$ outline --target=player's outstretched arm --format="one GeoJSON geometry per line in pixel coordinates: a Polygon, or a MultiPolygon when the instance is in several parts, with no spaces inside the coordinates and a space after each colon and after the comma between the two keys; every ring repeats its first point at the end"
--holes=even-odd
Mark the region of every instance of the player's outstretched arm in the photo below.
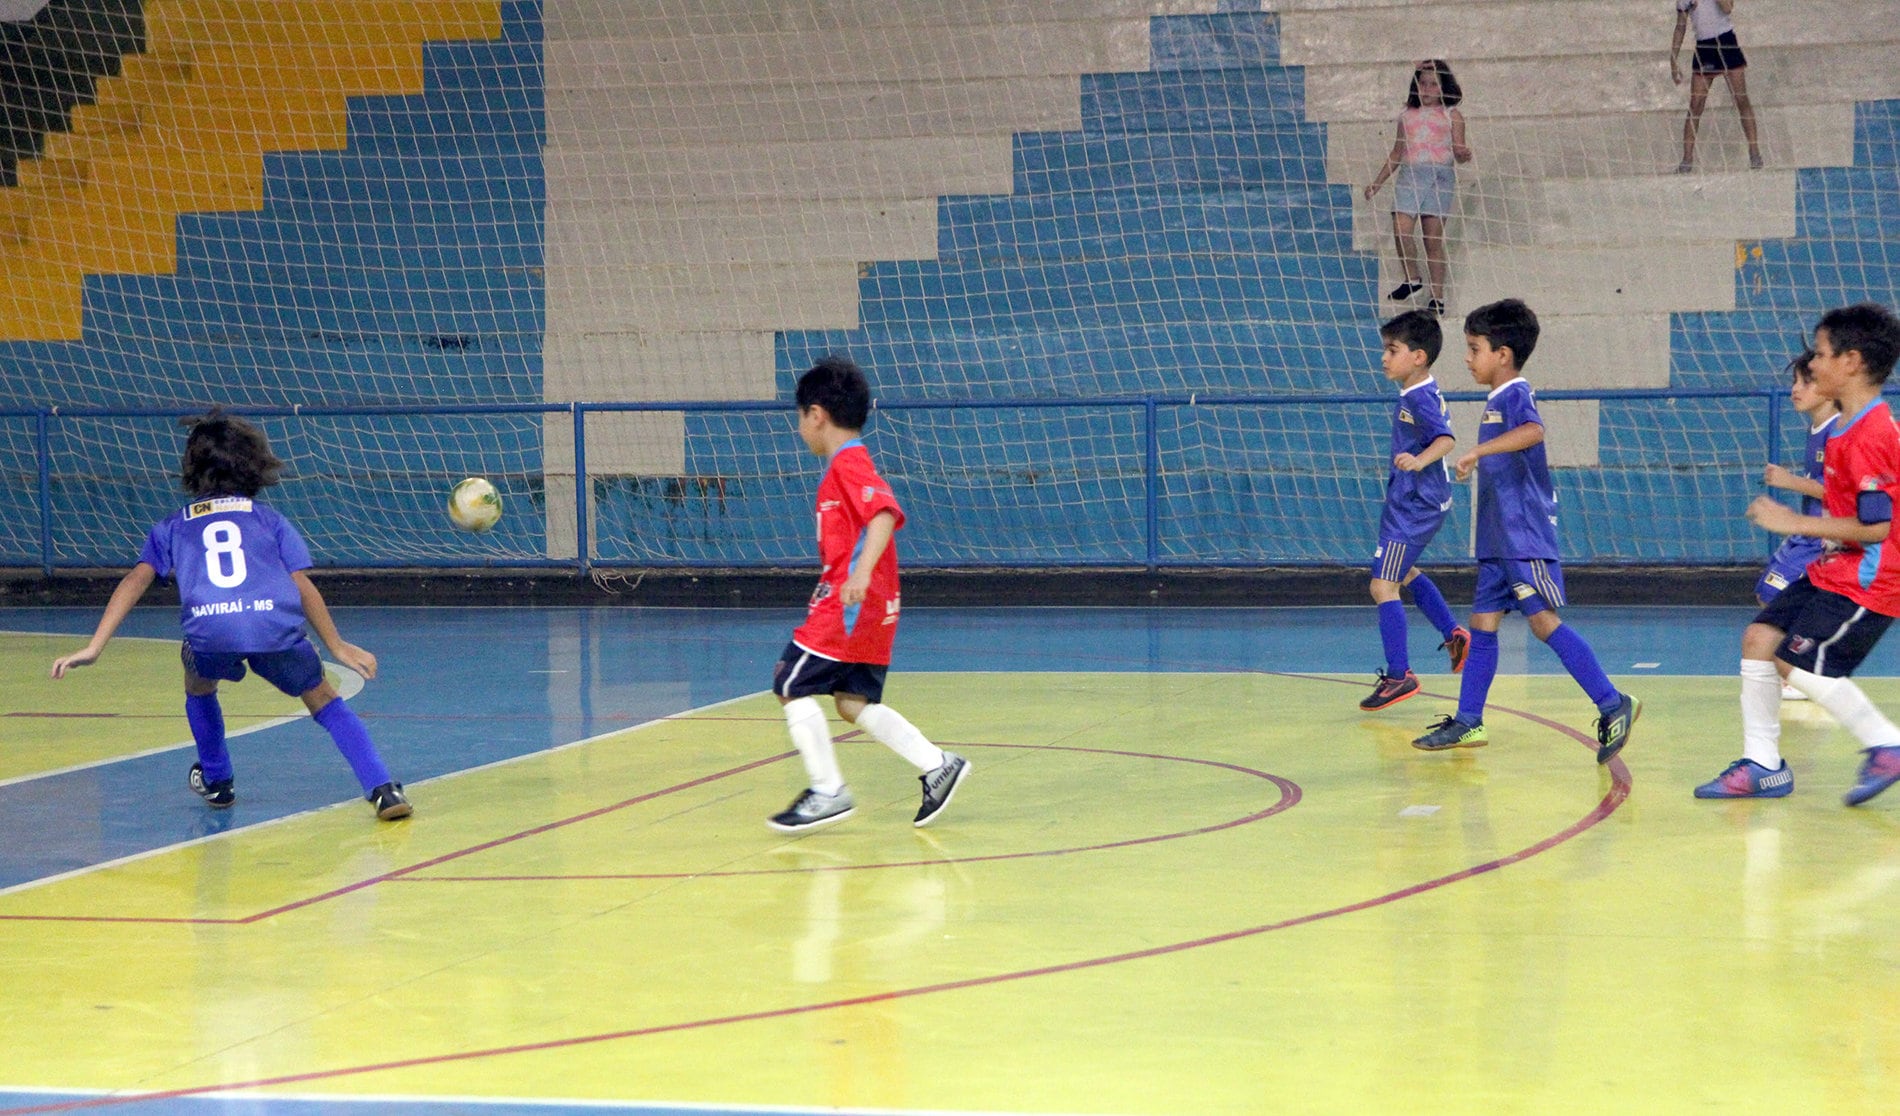
{"type": "Polygon", "coordinates": [[[124,576],[111,597],[91,639],[84,649],[54,660],[50,676],[55,679],[62,678],[69,669],[90,665],[96,661],[125,618],[156,579],[156,570],[150,565],[140,561],[124,576]]]}
{"type": "Polygon", "coordinates": [[[374,679],[377,671],[377,660],[373,654],[343,639],[320,592],[304,571],[298,569],[290,574],[298,588],[304,613],[307,621],[336,661],[368,679],[374,679]]]}

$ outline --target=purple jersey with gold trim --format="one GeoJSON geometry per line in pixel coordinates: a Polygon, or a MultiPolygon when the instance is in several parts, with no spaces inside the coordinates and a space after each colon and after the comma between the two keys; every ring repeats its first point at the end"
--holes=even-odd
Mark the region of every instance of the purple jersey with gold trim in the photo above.
{"type": "MultiPolygon", "coordinates": [[[[1479,485],[1476,518],[1476,558],[1555,559],[1560,557],[1557,538],[1557,502],[1543,442],[1523,450],[1481,457],[1478,463],[1479,485]]],[[[1478,439],[1480,445],[1528,423],[1543,425],[1530,384],[1519,376],[1491,391],[1485,403],[1478,439]]]]}
{"type": "Polygon", "coordinates": [[[1451,480],[1447,464],[1443,459],[1415,472],[1390,466],[1390,462],[1401,454],[1421,455],[1439,437],[1452,437],[1447,406],[1433,377],[1402,391],[1394,409],[1388,478],[1379,532],[1380,540],[1395,540],[1420,545],[1429,542],[1441,525],[1452,504],[1451,480]]]}

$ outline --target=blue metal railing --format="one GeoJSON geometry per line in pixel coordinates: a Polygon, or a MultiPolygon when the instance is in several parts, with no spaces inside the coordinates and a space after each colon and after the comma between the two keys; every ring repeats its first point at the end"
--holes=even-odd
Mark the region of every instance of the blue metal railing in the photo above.
{"type": "MultiPolygon", "coordinates": [[[[1229,547],[1216,534],[1227,527],[1259,533],[1332,530],[1355,537],[1370,532],[1378,514],[1376,494],[1365,508],[1318,507],[1332,500],[1354,501],[1384,483],[1384,423],[1393,402],[1391,394],[1261,395],[1154,394],[1109,396],[880,400],[876,412],[891,419],[944,411],[988,412],[1000,424],[1010,421],[1002,412],[1067,412],[1080,416],[1122,416],[1113,422],[1133,432],[1133,444],[1100,432],[1077,440],[1061,463],[1069,472],[1107,482],[1115,496],[1104,518],[1122,534],[1069,547],[1044,547],[1035,533],[1084,524],[1097,514],[1088,484],[1077,484],[1070,506],[1041,506],[1028,519],[1020,509],[988,509],[1000,518],[986,524],[980,499],[943,519],[947,537],[907,551],[907,561],[936,567],[1135,566],[1146,567],[1326,564],[1360,560],[1357,545],[1346,539],[1317,548],[1229,547]],[[1272,430],[1246,430],[1247,418],[1286,408],[1313,419],[1299,433],[1327,439],[1329,418],[1340,420],[1331,435],[1339,463],[1320,497],[1298,486],[1313,481],[1303,474],[1287,495],[1268,481],[1275,470],[1259,462],[1284,460],[1298,452],[1272,443],[1272,430]],[[1171,445],[1166,437],[1203,418],[1222,431],[1231,419],[1235,445],[1219,447],[1236,460],[1190,469],[1186,445],[1171,445]],[[1207,482],[1203,491],[1185,483],[1190,470],[1207,482]],[[1259,484],[1236,483],[1248,469],[1259,484]],[[1194,509],[1196,497],[1220,510],[1194,509]]],[[[388,553],[339,558],[312,539],[322,563],[335,566],[544,566],[585,571],[593,566],[722,567],[802,565],[809,562],[809,499],[816,472],[792,467],[775,474],[787,524],[741,524],[770,542],[722,540],[719,531],[738,522],[712,515],[696,519],[682,512],[688,488],[716,473],[718,484],[699,484],[724,504],[729,482],[742,489],[757,479],[738,460],[711,470],[688,468],[675,496],[600,488],[614,481],[658,482],[670,479],[590,473],[589,418],[618,413],[680,414],[702,422],[728,416],[737,424],[760,412],[789,412],[789,400],[683,402],[231,407],[230,412],[260,419],[508,419],[537,424],[558,418],[573,431],[572,555],[550,556],[547,536],[568,511],[543,487],[544,518],[518,516],[512,551],[458,549],[453,535],[405,538],[410,529],[440,531],[439,514],[426,523],[412,514],[390,509],[384,519],[351,527],[356,539],[387,544],[388,553]],[[663,505],[654,524],[676,528],[687,519],[702,534],[669,551],[659,544],[609,556],[599,516],[619,517],[615,541],[638,535],[649,523],[636,517],[663,505]]],[[[84,441],[89,424],[179,418],[201,412],[199,408],[44,408],[0,411],[0,423],[31,423],[32,467],[0,441],[0,468],[24,481],[31,475],[37,517],[37,555],[9,553],[0,535],[0,564],[37,565],[50,577],[57,569],[124,565],[124,546],[132,511],[97,508],[61,508],[61,494],[71,480],[55,467],[55,448],[63,437],[84,441]],[[63,542],[59,527],[77,516],[97,518],[96,544],[63,542]]],[[[1691,466],[1666,459],[1616,465],[1619,474],[1646,476],[1658,492],[1693,468],[1711,477],[1741,471],[1735,438],[1760,446],[1764,460],[1782,447],[1784,390],[1655,390],[1540,392],[1540,402],[1650,403],[1663,410],[1699,403],[1737,402],[1760,419],[1753,429],[1700,431],[1690,438],[1691,466]]],[[[1735,561],[1735,550],[1748,550],[1732,532],[1720,540],[1698,540],[1687,527],[1680,553],[1609,553],[1610,561],[1735,561]]],[[[1617,492],[1594,493],[1584,514],[1635,521],[1657,513],[1631,494],[1626,507],[1616,508],[1617,492]]],[[[154,468],[128,461],[101,463],[99,470],[153,484],[154,468]]],[[[1694,511],[1692,498],[1649,495],[1665,513],[1694,511]]],[[[399,461],[404,457],[401,433],[391,431],[374,450],[399,461]]],[[[1004,488],[1016,477],[999,463],[979,460],[965,471],[1005,477],[1004,488]]],[[[544,476],[565,476],[565,461],[534,462],[544,476]]],[[[694,453],[717,460],[720,442],[701,438],[694,453]]],[[[1483,401],[1480,392],[1453,392],[1445,397],[1454,404],[1483,401]]],[[[748,442],[731,435],[735,458],[765,436],[763,432],[748,442]]],[[[414,452],[413,473],[430,473],[425,449],[414,452]]],[[[791,452],[798,449],[789,429],[770,435],[791,452]]],[[[978,459],[990,447],[977,443],[952,452],[978,459]]],[[[905,486],[913,511],[922,509],[915,490],[928,482],[905,486]]],[[[149,447],[163,458],[175,452],[176,443],[149,447]]],[[[1033,467],[1022,467],[1033,483],[1048,483],[1033,467]]],[[[1017,452],[1033,456],[1049,448],[1018,445],[1017,452]]],[[[1707,513],[1709,523],[1731,514],[1720,507],[1707,513]]],[[[893,472],[883,442],[878,444],[881,464],[893,472]]],[[[1585,547],[1579,560],[1606,560],[1585,547]]],[[[1588,475],[1594,467],[1579,467],[1559,474],[1588,475]]],[[[373,420],[364,427],[376,439],[373,420]]],[[[358,479],[364,493],[373,482],[358,479]]]]}

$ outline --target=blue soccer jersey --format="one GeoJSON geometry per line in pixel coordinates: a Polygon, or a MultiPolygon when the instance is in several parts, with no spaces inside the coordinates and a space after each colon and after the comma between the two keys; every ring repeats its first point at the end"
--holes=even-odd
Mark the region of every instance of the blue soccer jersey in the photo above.
{"type": "Polygon", "coordinates": [[[220,496],[197,500],[156,525],[149,534],[140,558],[162,577],[176,577],[181,603],[181,620],[187,643],[193,650],[209,652],[264,652],[290,649],[303,637],[304,617],[300,593],[290,574],[313,566],[309,550],[294,526],[272,508],[241,496],[220,496]]]}
{"type": "MultiPolygon", "coordinates": [[[[1451,478],[1444,459],[1416,472],[1390,467],[1379,531],[1380,541],[1394,540],[1422,547],[1431,540],[1452,505],[1451,478]]],[[[1452,436],[1447,406],[1434,379],[1429,378],[1401,392],[1394,411],[1389,462],[1401,454],[1421,455],[1438,438],[1452,436]]]]}
{"type": "MultiPolygon", "coordinates": [[[[1803,474],[1811,480],[1825,484],[1825,449],[1840,417],[1837,412],[1818,425],[1811,428],[1805,444],[1803,474]]],[[[1801,513],[1805,516],[1821,516],[1825,514],[1822,499],[1803,495],[1801,505],[1801,513]]]]}
{"type": "MultiPolygon", "coordinates": [[[[1557,503],[1543,442],[1520,451],[1486,456],[1479,458],[1479,490],[1476,517],[1476,558],[1558,559],[1557,503]]],[[[1531,386],[1521,376],[1491,390],[1486,401],[1479,433],[1480,445],[1527,423],[1542,425],[1531,386]]]]}

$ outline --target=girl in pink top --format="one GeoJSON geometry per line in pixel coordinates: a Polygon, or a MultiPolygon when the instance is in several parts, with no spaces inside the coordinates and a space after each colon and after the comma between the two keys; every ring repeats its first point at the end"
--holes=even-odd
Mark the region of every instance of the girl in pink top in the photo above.
{"type": "Polygon", "coordinates": [[[1473,155],[1466,143],[1464,119],[1457,109],[1463,94],[1448,65],[1440,59],[1421,61],[1415,69],[1404,110],[1398,120],[1395,141],[1382,168],[1364,193],[1370,200],[1397,170],[1398,180],[1393,207],[1395,241],[1405,280],[1387,296],[1394,301],[1405,301],[1426,290],[1430,312],[1443,316],[1447,266],[1444,242],[1444,222],[1454,206],[1455,164],[1469,162],[1473,155]],[[1422,229],[1423,254],[1430,287],[1419,280],[1420,271],[1413,250],[1413,227],[1422,229]]]}

